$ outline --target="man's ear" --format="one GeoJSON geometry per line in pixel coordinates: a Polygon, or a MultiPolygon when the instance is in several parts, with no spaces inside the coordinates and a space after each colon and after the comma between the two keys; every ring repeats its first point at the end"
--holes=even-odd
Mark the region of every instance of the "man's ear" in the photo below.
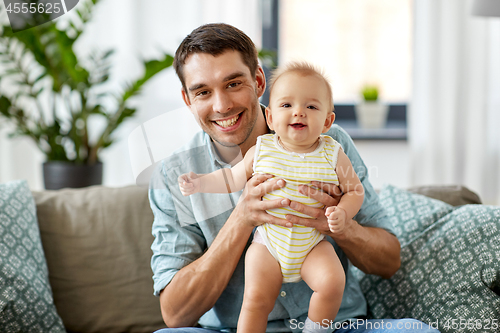
{"type": "Polygon", "coordinates": [[[187,108],[191,108],[191,103],[188,95],[184,89],[183,88],[181,90],[182,96],[184,103],[189,107],[187,108]]]}
{"type": "Polygon", "coordinates": [[[256,73],[256,91],[259,98],[264,94],[266,87],[266,81],[264,72],[261,66],[258,66],[256,73]]]}
{"type": "Polygon", "coordinates": [[[270,107],[266,107],[265,111],[266,119],[267,124],[270,129],[274,131],[274,129],[272,123],[272,114],[270,109],[268,108],[270,107]]]}
{"type": "Polygon", "coordinates": [[[325,121],[324,126],[322,133],[324,133],[328,131],[332,125],[335,119],[335,114],[336,113],[332,112],[328,114],[325,121]]]}

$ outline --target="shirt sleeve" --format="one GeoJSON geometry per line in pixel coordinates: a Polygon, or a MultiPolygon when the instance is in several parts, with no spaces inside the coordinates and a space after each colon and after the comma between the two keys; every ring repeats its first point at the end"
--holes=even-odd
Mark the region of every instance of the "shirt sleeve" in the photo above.
{"type": "Polygon", "coordinates": [[[354,144],[351,137],[339,126],[334,124],[326,134],[330,136],[341,144],[344,151],[350,160],[352,165],[364,188],[364,200],[361,209],[353,218],[360,224],[365,226],[376,227],[386,230],[392,234],[395,234],[394,228],[384,208],[381,204],[378,196],[369,180],[368,170],[354,144]]]}
{"type": "Polygon", "coordinates": [[[192,216],[192,209],[186,206],[189,200],[179,197],[180,193],[175,172],[166,168],[167,161],[163,160],[156,167],[151,178],[149,193],[150,205],[154,215],[152,230],[154,238],[151,248],[153,253],[151,261],[151,267],[153,272],[154,288],[154,293],[157,297],[172,279],[178,271],[201,256],[206,248],[206,241],[198,225],[193,218],[189,218],[188,214],[192,216]],[[183,217],[183,221],[179,221],[179,215],[183,217]]]}

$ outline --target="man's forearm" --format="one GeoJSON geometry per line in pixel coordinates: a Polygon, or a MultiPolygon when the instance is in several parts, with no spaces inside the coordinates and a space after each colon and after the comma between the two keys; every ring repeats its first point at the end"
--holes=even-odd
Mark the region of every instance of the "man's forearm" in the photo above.
{"type": "Polygon", "coordinates": [[[178,272],[160,295],[160,300],[163,319],[168,327],[183,327],[195,325],[199,318],[214,305],[227,285],[243,252],[253,228],[239,225],[236,209],[219,233],[210,247],[201,257],[178,272]]]}
{"type": "Polygon", "coordinates": [[[349,225],[348,232],[341,237],[335,237],[334,240],[343,250],[354,265],[366,273],[378,275],[389,279],[400,267],[400,243],[396,237],[383,229],[370,227],[366,227],[359,225],[355,220],[350,220],[349,225]]]}

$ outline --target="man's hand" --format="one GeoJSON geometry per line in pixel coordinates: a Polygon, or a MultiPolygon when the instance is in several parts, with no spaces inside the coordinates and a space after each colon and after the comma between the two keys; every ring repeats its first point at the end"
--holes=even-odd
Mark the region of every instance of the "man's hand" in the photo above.
{"type": "Polygon", "coordinates": [[[255,227],[265,223],[275,224],[287,227],[292,227],[292,223],[286,220],[275,217],[267,213],[266,210],[275,208],[286,207],[290,205],[289,199],[262,200],[263,196],[272,191],[280,188],[286,185],[284,180],[279,178],[275,178],[271,175],[258,174],[249,179],[243,192],[235,209],[238,213],[239,219],[248,226],[255,227]]]}
{"type": "Polygon", "coordinates": [[[178,181],[181,193],[185,196],[187,196],[200,192],[201,188],[201,185],[200,176],[193,172],[189,172],[191,173],[184,174],[178,177],[178,181]]]}
{"type": "MultiPolygon", "coordinates": [[[[322,233],[333,236],[330,229],[324,209],[311,207],[294,201],[290,202],[290,208],[312,217],[313,219],[303,218],[293,215],[287,215],[286,219],[294,224],[297,224],[315,228],[322,233]]],[[[336,206],[340,200],[342,193],[338,186],[334,184],[318,182],[311,182],[311,186],[302,185],[298,187],[301,194],[311,197],[321,203],[326,207],[336,206]]]]}

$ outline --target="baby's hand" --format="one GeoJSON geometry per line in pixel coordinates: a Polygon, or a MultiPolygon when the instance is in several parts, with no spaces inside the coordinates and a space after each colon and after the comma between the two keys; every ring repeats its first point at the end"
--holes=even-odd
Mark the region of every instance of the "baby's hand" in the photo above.
{"type": "Polygon", "coordinates": [[[325,214],[328,220],[329,228],[332,233],[339,233],[343,232],[346,224],[346,220],[347,216],[345,210],[337,206],[331,206],[326,209],[325,214]]]}
{"type": "Polygon", "coordinates": [[[201,182],[198,175],[195,173],[191,172],[187,174],[184,174],[178,177],[178,181],[181,193],[185,196],[188,196],[192,194],[196,193],[200,191],[200,188],[201,182]]]}

